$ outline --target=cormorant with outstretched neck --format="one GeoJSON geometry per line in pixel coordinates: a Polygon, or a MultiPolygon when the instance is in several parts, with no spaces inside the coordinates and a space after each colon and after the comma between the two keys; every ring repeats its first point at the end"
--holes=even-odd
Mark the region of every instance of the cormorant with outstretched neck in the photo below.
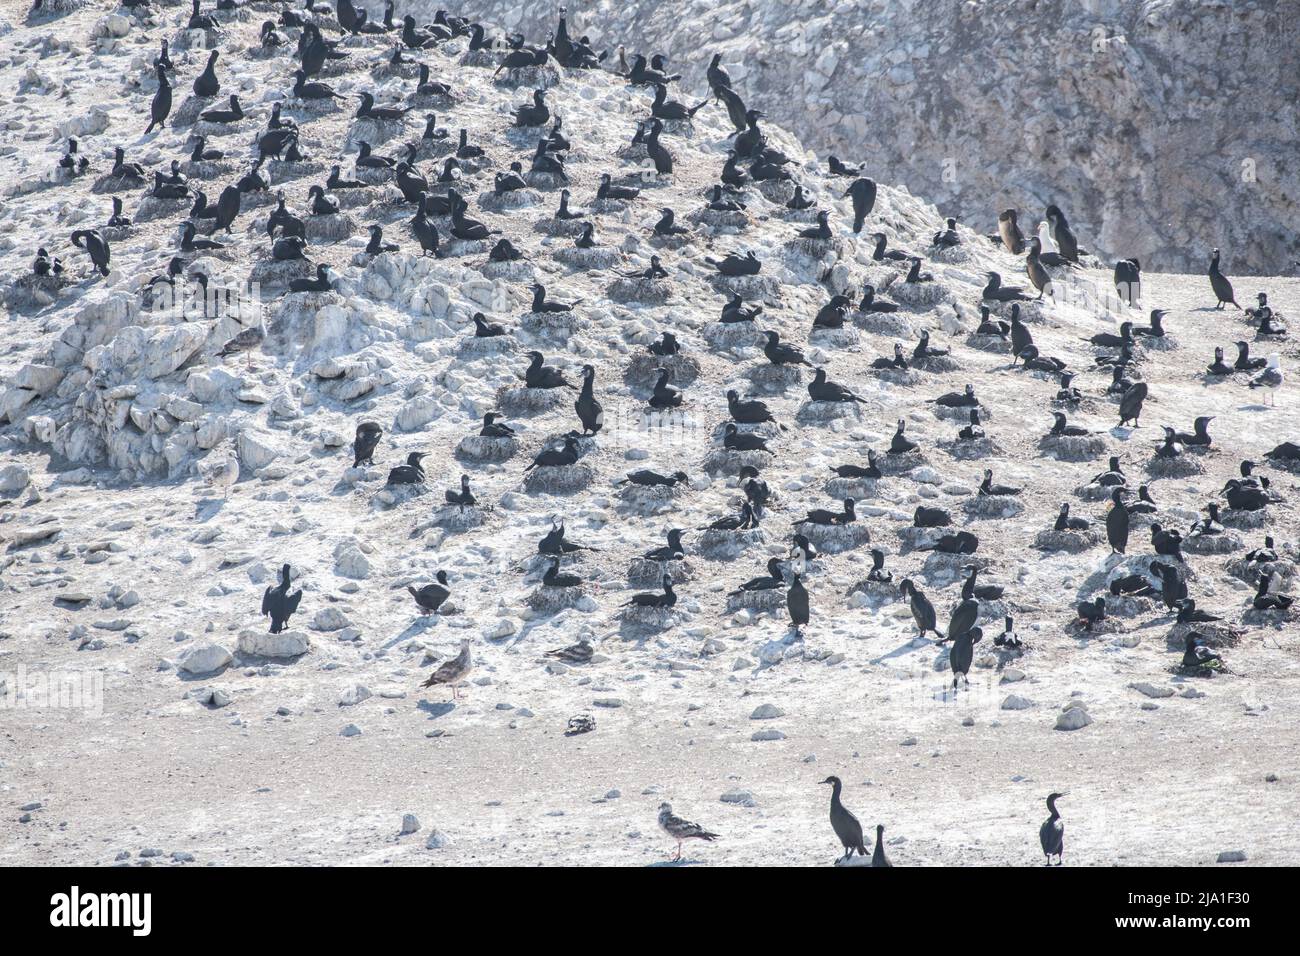
{"type": "Polygon", "coordinates": [[[269,586],[264,593],[261,608],[261,615],[271,617],[270,633],[278,633],[283,632],[291,616],[296,612],[302,597],[302,589],[290,594],[290,564],[282,565],[279,585],[269,586]]]}
{"type": "Polygon", "coordinates": [[[153,131],[154,127],[163,128],[172,108],[172,88],[166,76],[164,65],[156,65],[156,73],[158,86],[151,104],[151,120],[145,131],[145,136],[153,131]]]}
{"type": "Polygon", "coordinates": [[[830,802],[830,819],[831,825],[845,852],[840,860],[848,860],[856,851],[859,855],[866,856],[862,827],[855,815],[841,803],[842,781],[836,776],[829,776],[820,783],[832,785],[832,792],[830,802]]]}
{"type": "Polygon", "coordinates": [[[619,480],[616,484],[631,484],[644,487],[675,487],[678,483],[689,482],[689,475],[683,471],[677,471],[668,476],[649,469],[642,469],[630,472],[624,478],[619,480]]]}
{"type": "Polygon", "coordinates": [[[597,551],[597,549],[582,545],[566,540],[565,525],[563,521],[552,519],[552,526],[538,543],[538,553],[559,555],[573,553],[579,551],[597,551]]]}
{"type": "Polygon", "coordinates": [[[905,454],[919,450],[919,445],[906,437],[906,419],[898,419],[896,430],[892,438],[888,452],[892,454],[905,454]]]}
{"type": "Polygon", "coordinates": [[[1241,306],[1236,303],[1232,284],[1220,269],[1220,249],[1214,248],[1208,271],[1208,275],[1212,289],[1216,297],[1216,309],[1222,309],[1225,303],[1230,303],[1241,311],[1241,306]]]}
{"type": "Polygon", "coordinates": [[[1064,826],[1056,806],[1056,801],[1067,794],[1063,792],[1054,792],[1047,797],[1046,802],[1050,814],[1040,827],[1040,845],[1047,859],[1047,865],[1052,865],[1052,856],[1057,857],[1056,865],[1061,866],[1064,840],[1064,826]]]}
{"type": "Polygon", "coordinates": [[[594,389],[595,367],[589,364],[582,366],[583,384],[575,404],[575,409],[583,429],[583,436],[593,436],[599,432],[603,425],[604,414],[602,405],[594,396],[594,389]]]}

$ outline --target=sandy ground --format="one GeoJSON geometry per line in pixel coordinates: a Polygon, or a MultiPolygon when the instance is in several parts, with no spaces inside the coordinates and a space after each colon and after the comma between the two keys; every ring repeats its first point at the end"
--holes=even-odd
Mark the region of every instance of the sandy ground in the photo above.
{"type": "MultiPolygon", "coordinates": [[[[0,552],[0,671],[103,677],[102,713],[26,705],[6,710],[0,725],[0,858],[12,863],[107,863],[148,850],[194,855],[194,863],[658,864],[674,849],[654,823],[660,801],[722,835],[717,844],[689,846],[688,861],[719,865],[825,865],[837,855],[822,778],[843,777],[846,803],[868,828],[882,822],[895,864],[1036,864],[1045,794],[1063,789],[1067,864],[1213,864],[1221,851],[1243,850],[1251,864],[1296,864],[1299,671],[1293,625],[1251,628],[1226,654],[1235,674],[1195,680],[1176,675],[1169,616],[1158,606],[1095,638],[1066,631],[1077,600],[1094,595],[1115,561],[1104,544],[1076,556],[1033,549],[1062,501],[1095,520],[1104,507],[1074,495],[1116,453],[1141,481],[1161,424],[1187,429],[1197,414],[1217,415],[1203,475],[1150,482],[1164,523],[1186,528],[1242,460],[1296,437],[1292,384],[1266,409],[1239,379],[1209,386],[1200,375],[1214,348],[1254,334],[1238,314],[1212,310],[1205,276],[1145,276],[1144,307],[1163,307],[1176,350],[1142,352],[1139,369],[1152,390],[1139,429],[1118,429],[1105,372],[1079,372],[1087,403],[1070,418],[1100,433],[1106,448],[1092,461],[1061,463],[1040,452],[1056,383],[1009,367],[1009,357],[966,347],[987,268],[1023,284],[1023,265],[965,229],[966,262],[929,262],[949,301],[902,313],[958,358],[963,368],[893,386],[867,369],[895,340],[863,331],[856,346],[821,350],[807,343],[810,320],[829,293],[784,244],[800,229],[754,193],[744,236],[706,236],[665,256],[675,294],[666,306],[619,307],[606,300],[609,273],[576,271],[550,257],[564,245],[530,229],[558,199],[548,191],[541,207],[483,218],[524,247],[557,299],[579,299],[587,326],[567,343],[540,342],[571,379],[591,360],[608,424],[589,457],[597,481],[574,497],[525,494],[520,474],[543,440],[572,427],[571,406],[518,423],[524,448],[508,463],[470,469],[477,495],[494,506],[480,531],[449,535],[422,525],[462,470],[450,453],[523,367],[522,344],[507,358],[466,363],[456,355],[470,303],[462,282],[482,256],[425,266],[450,289],[452,318],[423,336],[397,298],[365,306],[397,330],[356,350],[388,370],[392,381],[356,402],[301,401],[321,356],[266,352],[227,363],[245,386],[296,397],[298,418],[277,424],[266,407],[225,397],[208,409],[277,435],[287,468],[244,476],[225,501],[197,476],[197,455],[174,477],[134,481],[52,455],[15,424],[3,427],[4,459],[30,468],[32,485],[0,508],[0,538],[53,517],[63,530],[48,540],[0,552]],[[835,507],[823,488],[831,467],[884,449],[900,416],[926,453],[935,480],[888,479],[858,508],[895,576],[923,581],[945,625],[961,582],[926,572],[923,553],[900,554],[897,533],[918,503],[943,506],[981,539],[982,581],[1003,584],[1027,653],[1014,659],[979,645],[969,690],[951,697],[946,649],[917,639],[905,604],[849,601],[868,566],[865,546],[823,559],[808,578],[814,614],[802,641],[794,640],[783,613],[746,618],[727,613],[725,594],[788,549],[791,523],[812,507],[835,507]],[[658,634],[631,630],[620,619],[629,560],[662,542],[667,526],[698,527],[737,508],[735,482],[703,472],[730,386],[746,391],[760,352],[711,350],[702,335],[722,304],[700,257],[753,248],[783,288],[763,319],[866,398],[860,420],[800,425],[801,387],[765,399],[791,431],[774,435],[765,543],[733,562],[691,558],[697,576],[681,587],[680,623],[658,634]],[[306,594],[293,627],[311,636],[312,652],[290,662],[241,657],[216,676],[180,677],[174,662],[201,641],[234,648],[241,631],[262,629],[260,594],[281,561],[293,563],[306,594]],[[702,372],[688,389],[685,426],[657,434],[637,427],[643,402],[623,384],[623,368],[663,328],[675,329],[702,372]],[[576,565],[593,602],[549,617],[525,613],[537,577],[521,570],[556,513],[567,518],[569,538],[602,549],[576,565]],[[939,447],[958,427],[935,416],[930,399],[975,383],[1000,455],[960,462],[939,447]],[[640,516],[621,508],[613,481],[634,467],[685,468],[695,481],[670,515],[640,516]],[[373,503],[387,469],[411,450],[429,450],[431,495],[385,511],[373,503]],[[1008,519],[971,519],[962,509],[987,465],[998,481],[1023,486],[1024,512],[1008,519]],[[386,425],[375,468],[348,477],[349,453],[318,441],[327,428],[347,434],[365,417],[386,425]],[[460,701],[418,685],[467,636],[476,667],[460,701]],[[404,588],[448,570],[456,613],[420,618],[404,588]],[[438,418],[407,434],[389,424],[419,389],[450,396],[438,418]],[[592,664],[549,670],[543,652],[586,636],[598,645],[592,664]],[[336,573],[335,548],[360,546],[373,567],[359,580],[336,573]],[[1062,706],[1082,699],[1094,723],[1072,732],[1053,729],[1062,706]],[[340,609],[352,630],[310,628],[324,607],[340,609]],[[595,733],[565,737],[569,716],[594,714],[595,733]],[[231,699],[219,708],[199,702],[214,687],[231,699]],[[402,814],[415,813],[421,829],[400,837],[402,814]],[[782,717],[751,719],[760,704],[775,704],[782,717]],[[345,705],[359,684],[372,696],[345,705]]],[[[0,379],[43,357],[79,309],[158,271],[169,255],[173,223],[150,226],[114,248],[115,276],[101,283],[59,236],[108,206],[82,182],[7,199],[3,223],[16,256],[52,234],[80,282],[51,309],[9,316],[0,379]]],[[[614,154],[644,110],[644,95],[603,74],[566,78],[553,95],[574,141],[574,205],[587,206],[600,173],[633,168],[614,154]]],[[[685,216],[722,163],[726,117],[713,106],[697,117],[694,137],[668,139],[679,163],[672,182],[598,224],[625,272],[647,263],[646,231],[663,203],[685,216]]],[[[111,107],[108,132],[82,139],[101,169],[114,141],[161,160],[180,154],[184,134],[137,143],[149,96],[93,83],[68,51],[32,62],[67,85],[70,116],[98,101],[111,107]]],[[[528,147],[503,133],[510,107],[528,98],[430,53],[466,96],[441,122],[471,127],[493,159],[468,197],[528,147]]],[[[1076,303],[1049,306],[1030,328],[1042,350],[1084,370],[1098,353],[1084,338],[1146,313],[1076,303]]],[[[848,206],[811,156],[800,177],[833,214],[846,286],[896,284],[895,268],[870,264],[848,230],[848,206]]],[[[23,148],[1,159],[14,182],[50,171],[64,145],[33,109],[59,100],[39,91],[11,108],[23,148]]],[[[943,216],[906,193],[883,189],[871,222],[898,245],[924,253],[943,216]]],[[[1190,557],[1197,603],[1239,623],[1252,590],[1225,570],[1238,553],[1190,557]]],[[[1296,542],[1298,488],[1291,474],[1264,468],[1285,501],[1269,508],[1269,529],[1282,547],[1296,542]]],[[[129,49],[95,55],[123,77],[174,25],[132,31],[129,49]]],[[[1239,280],[1243,304],[1258,285],[1286,315],[1300,310],[1298,279],[1239,280]]],[[[344,278],[350,302],[362,297],[357,242],[319,247],[344,278]]],[[[240,82],[259,89],[286,69],[229,58],[240,82]]],[[[237,277],[264,244],[255,233],[214,270],[237,277]]],[[[527,310],[517,281],[489,316],[513,327],[527,310]]],[[[375,209],[390,236],[409,248],[408,211],[375,209]]],[[[342,141],[350,113],[312,122],[314,141],[342,141]]],[[[22,27],[0,41],[11,64],[42,30],[22,27]]],[[[66,36],[87,36],[101,9],[61,20],[66,36]]],[[[1151,554],[1142,529],[1133,530],[1130,561],[1151,554]]],[[[309,179],[285,186],[300,209],[309,179]]],[[[192,53],[178,81],[187,85],[202,57],[192,53]]],[[[376,88],[366,73],[329,82],[376,88]]],[[[68,414],[53,397],[28,411],[68,414]]],[[[1265,531],[1241,530],[1244,547],[1258,547],[1265,531]]],[[[158,386],[185,392],[185,369],[158,386]]],[[[769,135],[793,156],[799,147],[774,128],[769,135]]],[[[1104,289],[1109,269],[1081,273],[1104,289]]],[[[214,326],[209,355],[227,332],[214,326]]]]}

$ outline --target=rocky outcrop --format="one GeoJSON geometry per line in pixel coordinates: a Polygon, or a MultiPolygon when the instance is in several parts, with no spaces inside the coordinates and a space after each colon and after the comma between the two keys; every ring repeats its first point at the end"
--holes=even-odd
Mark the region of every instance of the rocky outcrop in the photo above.
{"type": "MultiPolygon", "coordinates": [[[[645,52],[666,52],[684,87],[702,94],[709,54],[719,52],[741,95],[813,147],[862,164],[879,181],[902,184],[977,229],[992,233],[998,210],[1015,206],[1034,225],[1053,201],[1067,211],[1084,246],[1110,259],[1137,256],[1148,270],[1202,272],[1212,247],[1221,247],[1229,273],[1290,273],[1300,250],[1300,169],[1291,161],[1300,97],[1300,22],[1281,5],[1263,0],[911,0],[751,2],[700,0],[604,3],[570,3],[570,33],[587,33],[598,50],[631,36],[645,52]]],[[[462,13],[541,38],[553,31],[558,5],[549,0],[464,0],[462,13]]],[[[405,0],[413,10],[434,5],[405,0]]]]}

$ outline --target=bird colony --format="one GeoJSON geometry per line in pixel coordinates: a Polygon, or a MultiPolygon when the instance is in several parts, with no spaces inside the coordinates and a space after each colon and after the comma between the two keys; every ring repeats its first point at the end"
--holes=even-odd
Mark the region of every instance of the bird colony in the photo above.
{"type": "Polygon", "coordinates": [[[5,859],[23,863],[778,864],[819,865],[1296,863],[1295,842],[1278,839],[1297,812],[1295,587],[1300,460],[1288,323],[1296,280],[1232,278],[1233,250],[1216,251],[1201,275],[1144,275],[1138,259],[1100,262],[1070,226],[1070,194],[1044,209],[941,209],[873,179],[869,157],[819,157],[747,105],[712,50],[695,50],[708,84],[685,89],[678,64],[650,50],[596,48],[560,9],[548,36],[503,35],[424,4],[45,0],[0,27],[4,349],[0,364],[0,690],[8,745],[0,754],[5,859]]]}

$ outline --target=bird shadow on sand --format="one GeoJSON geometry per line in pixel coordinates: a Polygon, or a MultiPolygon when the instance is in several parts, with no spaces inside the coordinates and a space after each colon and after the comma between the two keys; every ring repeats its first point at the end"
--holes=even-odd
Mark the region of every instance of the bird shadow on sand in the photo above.
{"type": "Polygon", "coordinates": [[[454,702],[448,701],[430,701],[426,699],[421,699],[417,705],[417,709],[428,714],[431,721],[447,715],[454,711],[456,706],[454,702]]]}
{"type": "Polygon", "coordinates": [[[436,624],[437,615],[419,616],[394,637],[381,646],[384,650],[388,650],[404,641],[417,637],[429,630],[436,624]]]}
{"type": "Polygon", "coordinates": [[[1238,411],[1246,412],[1253,411],[1274,411],[1278,406],[1263,404],[1252,404],[1238,406],[1238,411]]]}
{"type": "Polygon", "coordinates": [[[694,865],[704,865],[704,861],[700,860],[685,858],[687,859],[657,861],[646,865],[647,868],[677,868],[694,865]]]}
{"type": "Polygon", "coordinates": [[[917,644],[918,639],[914,638],[905,643],[872,659],[871,664],[878,664],[895,658],[902,657],[915,652],[925,650],[926,646],[939,646],[933,641],[928,641],[924,644],[917,644]]]}
{"type": "Polygon", "coordinates": [[[216,498],[203,498],[196,503],[195,520],[199,522],[207,522],[218,516],[228,501],[224,499],[216,498]]]}

